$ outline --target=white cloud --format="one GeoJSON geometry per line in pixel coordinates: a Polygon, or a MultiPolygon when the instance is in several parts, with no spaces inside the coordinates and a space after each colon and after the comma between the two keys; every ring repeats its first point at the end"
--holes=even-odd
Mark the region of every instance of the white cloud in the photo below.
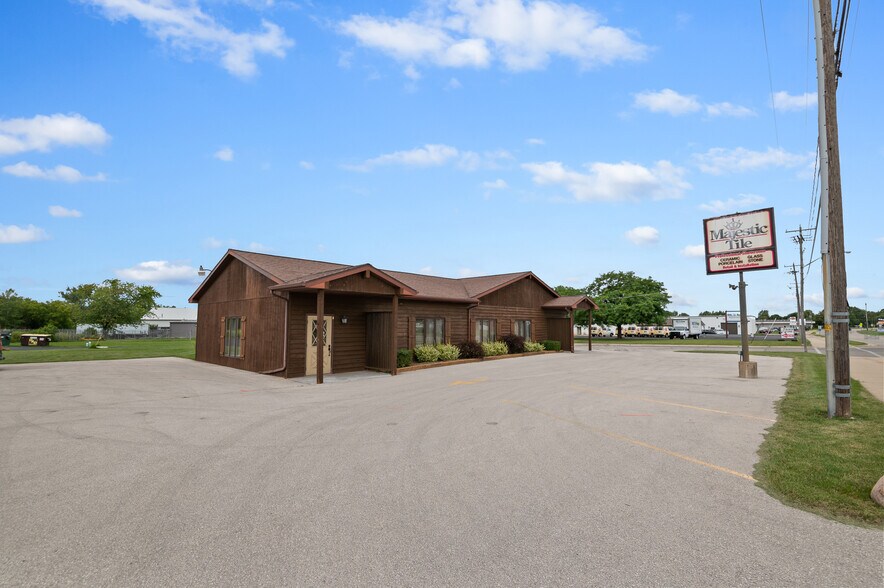
{"type": "Polygon", "coordinates": [[[250,242],[247,248],[250,251],[261,253],[268,253],[273,251],[273,248],[258,242],[250,242]]]}
{"type": "Polygon", "coordinates": [[[864,298],[868,297],[864,289],[859,287],[847,287],[846,292],[848,299],[864,298]]]}
{"type": "MultiPolygon", "coordinates": [[[[805,304],[806,308],[809,301],[812,305],[820,306],[824,305],[824,297],[823,293],[818,292],[809,294],[805,293],[805,304]]],[[[786,298],[790,301],[794,301],[794,299],[791,295],[786,298]]]]}
{"type": "Polygon", "coordinates": [[[55,147],[90,146],[100,146],[110,140],[110,136],[101,125],[90,121],[78,114],[55,114],[51,115],[37,115],[31,118],[0,119],[0,155],[13,155],[29,151],[49,152],[55,147]]]}
{"type": "Polygon", "coordinates": [[[403,74],[408,78],[413,81],[417,81],[421,79],[421,73],[417,70],[413,64],[409,64],[403,69],[403,74]]]}
{"type": "Polygon", "coordinates": [[[75,183],[83,181],[104,181],[108,178],[102,173],[91,176],[84,175],[79,171],[74,168],[63,165],[58,165],[53,168],[44,169],[23,161],[16,164],[8,165],[2,168],[2,172],[18,177],[75,183]]]}
{"type": "Polygon", "coordinates": [[[705,108],[707,115],[715,117],[716,116],[725,116],[738,118],[742,118],[756,116],[756,112],[747,107],[733,104],[729,102],[720,102],[722,103],[706,104],[705,108]]]}
{"type": "Polygon", "coordinates": [[[739,194],[737,198],[729,198],[725,200],[713,200],[707,203],[700,204],[698,208],[707,211],[717,214],[726,214],[736,212],[749,207],[759,205],[765,202],[765,198],[761,196],[752,194],[739,194]]]}
{"type": "Polygon", "coordinates": [[[305,170],[309,171],[315,169],[315,165],[311,162],[303,160],[299,162],[298,166],[305,170]]]}
{"type": "Polygon", "coordinates": [[[734,149],[718,148],[712,148],[704,153],[696,153],[691,157],[702,172],[715,175],[753,171],[774,167],[792,168],[799,167],[813,161],[813,153],[803,154],[790,153],[781,148],[774,148],[770,147],[765,151],[754,151],[739,147],[734,149]]]}
{"type": "Polygon", "coordinates": [[[418,273],[427,275],[431,275],[433,270],[434,269],[430,266],[424,266],[418,270],[418,273]]]}
{"type": "Polygon", "coordinates": [[[195,0],[83,0],[100,8],[107,18],[114,21],[124,21],[130,18],[137,19],[149,33],[172,48],[184,51],[213,55],[219,58],[222,66],[230,73],[241,78],[249,78],[257,73],[256,57],[263,54],[283,59],[287,50],[295,44],[277,24],[261,19],[261,32],[245,33],[235,32],[218,23],[213,17],[203,12],[195,0]]]}
{"type": "Polygon", "coordinates": [[[234,157],[234,152],[230,147],[226,147],[226,146],[221,148],[213,154],[213,157],[221,161],[228,162],[233,161],[234,157]]]}
{"type": "Polygon", "coordinates": [[[197,269],[188,265],[179,265],[162,260],[163,261],[147,261],[139,263],[132,267],[121,269],[115,271],[117,276],[124,279],[150,283],[172,283],[185,284],[195,282],[197,278],[197,269]]]}
{"type": "Polygon", "coordinates": [[[634,95],[633,107],[657,113],[666,113],[674,116],[678,116],[703,111],[710,117],[724,116],[735,117],[746,117],[755,115],[754,111],[746,107],[733,104],[729,102],[724,102],[709,104],[704,104],[695,95],[684,95],[668,88],[657,92],[651,91],[640,92],[634,95]]]}
{"type": "Polygon", "coordinates": [[[690,245],[682,248],[680,252],[682,256],[689,258],[701,258],[705,257],[705,248],[702,244],[700,245],[690,245]]]}
{"type": "Polygon", "coordinates": [[[669,306],[670,307],[678,306],[679,307],[694,307],[698,304],[694,299],[688,298],[675,293],[671,293],[670,296],[671,300],[669,306]]]}
{"type": "Polygon", "coordinates": [[[481,184],[482,187],[488,189],[499,190],[508,188],[508,185],[506,181],[502,179],[498,179],[494,181],[486,181],[481,184]]]}
{"type": "Polygon", "coordinates": [[[879,237],[874,240],[879,244],[884,245],[884,237],[879,237]]]}
{"type": "Polygon", "coordinates": [[[782,214],[790,216],[800,216],[805,214],[805,210],[800,207],[791,207],[782,210],[782,214]]]}
{"type": "Polygon", "coordinates": [[[82,217],[82,213],[80,211],[73,209],[68,209],[62,206],[58,205],[49,206],[49,214],[54,217],[65,218],[77,218],[82,217]]]}
{"type": "Polygon", "coordinates": [[[647,91],[639,93],[634,96],[634,107],[648,110],[652,112],[664,112],[674,116],[681,115],[701,110],[702,106],[698,99],[694,96],[683,95],[671,89],[665,89],[658,92],[647,91]]]}
{"type": "Polygon", "coordinates": [[[20,227],[16,225],[0,225],[0,244],[14,244],[32,242],[45,240],[49,238],[48,234],[42,229],[31,224],[24,227],[20,227]]]}
{"type": "Polygon", "coordinates": [[[658,162],[651,168],[630,162],[612,163],[595,162],[584,165],[589,171],[585,173],[568,170],[561,162],[525,163],[522,167],[533,174],[533,181],[539,185],[562,185],[579,201],[617,201],[650,198],[656,200],[682,197],[685,190],[690,189],[691,185],[683,180],[684,170],[664,160],[658,162]]]}
{"type": "Polygon", "coordinates": [[[643,246],[643,245],[656,244],[659,240],[659,230],[650,226],[640,226],[629,230],[625,234],[626,238],[636,245],[643,246]]]}
{"type": "Polygon", "coordinates": [[[538,138],[528,138],[526,141],[527,144],[532,145],[544,145],[545,143],[544,139],[538,138]]]}
{"type": "Polygon", "coordinates": [[[441,144],[427,144],[422,147],[409,150],[398,151],[367,160],[360,164],[343,166],[347,170],[366,172],[378,167],[394,165],[412,167],[438,167],[452,163],[464,171],[474,171],[481,168],[495,169],[505,160],[509,160],[513,158],[512,154],[504,150],[481,153],[470,151],[462,151],[452,146],[441,144]]]}
{"type": "Polygon", "coordinates": [[[204,239],[203,244],[206,248],[214,249],[222,247],[224,243],[220,240],[216,238],[212,237],[207,237],[209,238],[204,239]]]}
{"type": "Polygon", "coordinates": [[[817,104],[818,96],[816,92],[810,93],[805,93],[797,95],[791,95],[785,91],[780,91],[773,94],[773,105],[776,110],[785,111],[800,111],[810,108],[814,108],[817,104]]]}
{"type": "Polygon", "coordinates": [[[478,272],[470,268],[460,268],[458,271],[458,276],[461,278],[474,277],[479,275],[478,272]]]}
{"type": "Polygon", "coordinates": [[[356,39],[362,45],[382,52],[399,61],[409,63],[426,63],[443,67],[488,67],[495,59],[512,71],[541,69],[555,56],[574,60],[584,68],[610,64],[622,60],[641,60],[648,54],[648,48],[635,40],[622,29],[605,25],[602,16],[574,4],[564,4],[543,0],[532,0],[526,3],[521,0],[452,0],[446,7],[432,6],[423,13],[416,13],[401,19],[356,15],[340,24],[340,32],[356,39]]]}
{"type": "Polygon", "coordinates": [[[446,90],[454,90],[462,88],[462,83],[456,78],[452,77],[448,82],[445,87],[446,90]]]}

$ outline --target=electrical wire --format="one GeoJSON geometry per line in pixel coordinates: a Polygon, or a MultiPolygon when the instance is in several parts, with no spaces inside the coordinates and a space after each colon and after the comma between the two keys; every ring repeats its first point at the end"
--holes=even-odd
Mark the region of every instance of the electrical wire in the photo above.
{"type": "Polygon", "coordinates": [[[771,102],[773,114],[777,149],[780,146],[779,141],[778,125],[776,113],[776,106],[774,98],[774,93],[772,79],[772,71],[769,51],[767,38],[763,4],[763,0],[759,0],[760,11],[761,15],[761,20],[765,51],[767,63],[771,102]]]}

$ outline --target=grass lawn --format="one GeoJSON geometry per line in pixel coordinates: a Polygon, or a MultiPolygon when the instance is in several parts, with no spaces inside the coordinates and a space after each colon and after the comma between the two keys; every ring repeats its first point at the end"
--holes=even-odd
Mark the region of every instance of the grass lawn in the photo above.
{"type": "Polygon", "coordinates": [[[861,329],[863,330],[858,330],[858,333],[865,335],[872,336],[884,336],[884,332],[880,332],[876,330],[868,329],[861,329]]]}
{"type": "Polygon", "coordinates": [[[195,341],[191,339],[126,339],[122,340],[109,340],[100,342],[100,346],[107,346],[107,349],[85,348],[85,342],[53,342],[50,346],[23,348],[17,345],[4,348],[3,352],[5,359],[0,363],[0,367],[11,364],[49,362],[100,360],[158,357],[178,357],[193,359],[195,354],[195,341]]]}
{"type": "Polygon", "coordinates": [[[823,355],[796,353],[763,353],[775,357],[793,357],[793,362],[784,397],[777,404],[778,421],[769,429],[759,450],[759,459],[753,475],[767,492],[787,504],[830,518],[859,525],[880,528],[884,525],[884,509],[870,498],[871,489],[884,472],[884,404],[872,397],[858,381],[852,380],[852,420],[828,419],[825,383],[825,359],[823,355]]]}
{"type": "MultiPolygon", "coordinates": [[[[639,345],[643,344],[654,345],[721,346],[729,346],[738,347],[742,344],[739,338],[721,339],[703,339],[702,337],[698,340],[687,339],[649,338],[637,338],[633,337],[620,339],[614,338],[592,338],[593,344],[624,344],[639,345]]],[[[749,345],[774,346],[801,347],[800,341],[781,341],[777,339],[754,339],[750,338],[749,345]]],[[[575,337],[575,342],[587,343],[587,337],[575,337]]]]}

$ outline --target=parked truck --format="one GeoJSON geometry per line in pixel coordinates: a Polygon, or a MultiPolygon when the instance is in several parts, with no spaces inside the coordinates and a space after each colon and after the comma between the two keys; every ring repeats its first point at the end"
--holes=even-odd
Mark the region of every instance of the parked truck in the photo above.
{"type": "Polygon", "coordinates": [[[678,338],[683,339],[699,339],[702,333],[702,319],[698,316],[693,317],[672,317],[672,327],[669,331],[669,338],[674,339],[678,338]]]}

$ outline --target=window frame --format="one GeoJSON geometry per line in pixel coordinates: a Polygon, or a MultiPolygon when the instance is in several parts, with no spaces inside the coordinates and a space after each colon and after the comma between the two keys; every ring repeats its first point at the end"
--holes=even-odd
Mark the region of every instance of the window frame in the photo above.
{"type": "Polygon", "coordinates": [[[221,340],[221,356],[227,358],[240,359],[244,358],[245,342],[246,337],[245,335],[246,317],[242,316],[227,316],[222,318],[221,329],[222,327],[221,340]]]}
{"type": "Polygon", "coordinates": [[[444,317],[415,317],[415,346],[428,345],[436,345],[446,343],[445,332],[446,321],[444,317]],[[433,342],[428,342],[429,325],[432,325],[433,337],[433,342]]]}
{"type": "Polygon", "coordinates": [[[520,336],[527,341],[533,341],[532,327],[533,327],[531,319],[516,319],[514,322],[514,334],[520,336]]]}
{"type": "Polygon", "coordinates": [[[475,321],[475,327],[474,338],[477,343],[494,342],[497,340],[497,320],[492,318],[477,318],[475,321]],[[486,325],[489,336],[489,338],[484,337],[486,329],[485,330],[486,325]]]}

